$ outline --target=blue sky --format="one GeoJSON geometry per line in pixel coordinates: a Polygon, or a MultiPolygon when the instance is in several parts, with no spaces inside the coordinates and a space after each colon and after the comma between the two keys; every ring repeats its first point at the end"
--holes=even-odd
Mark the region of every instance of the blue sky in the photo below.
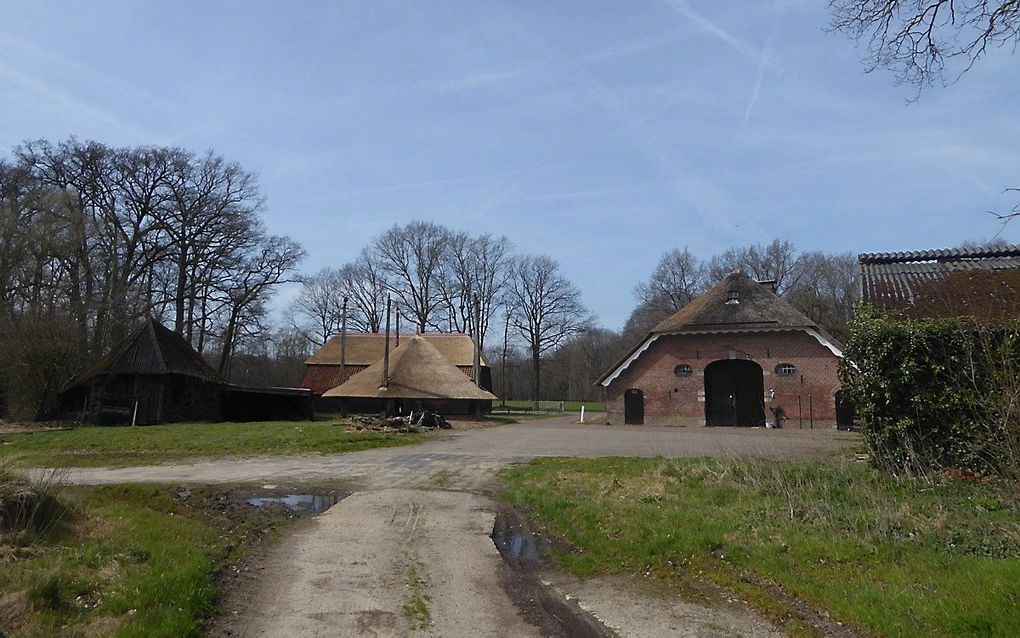
{"type": "MultiPolygon", "coordinates": [[[[988,211],[1006,211],[1015,201],[1003,189],[1020,184],[1017,58],[996,50],[952,87],[931,89],[910,105],[911,88],[895,86],[890,73],[864,74],[854,42],[825,30],[829,19],[824,1],[709,2],[692,0],[443,2],[28,2],[0,0],[0,150],[28,139],[94,138],[113,145],[164,144],[217,152],[259,174],[271,231],[291,235],[308,250],[305,271],[350,261],[370,238],[394,224],[423,218],[463,230],[507,234],[521,250],[555,256],[605,326],[619,328],[634,305],[631,288],[650,273],[662,251],[684,244],[703,258],[735,245],[784,238],[807,250],[864,252],[945,247],[995,235],[1000,228],[988,211]]],[[[1001,236],[1020,243],[1020,223],[1001,236]]]]}

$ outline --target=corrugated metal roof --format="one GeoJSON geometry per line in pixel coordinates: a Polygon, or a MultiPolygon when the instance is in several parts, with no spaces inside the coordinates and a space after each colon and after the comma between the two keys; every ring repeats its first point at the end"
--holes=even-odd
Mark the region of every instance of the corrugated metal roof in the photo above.
{"type": "Polygon", "coordinates": [[[881,309],[898,310],[910,316],[945,316],[954,315],[991,316],[1014,316],[1020,299],[1020,245],[996,250],[938,250],[903,253],[873,253],[860,255],[862,301],[881,309]]]}
{"type": "Polygon", "coordinates": [[[184,338],[164,326],[153,318],[148,318],[138,330],[126,339],[121,349],[94,369],[94,373],[113,374],[143,374],[156,375],[175,374],[219,381],[219,375],[184,338]]]}
{"type": "Polygon", "coordinates": [[[869,253],[859,253],[859,263],[864,264],[873,264],[936,261],[946,260],[953,261],[968,259],[983,259],[993,257],[1020,257],[1020,245],[1007,245],[999,248],[951,249],[940,249],[916,251],[869,253]]]}

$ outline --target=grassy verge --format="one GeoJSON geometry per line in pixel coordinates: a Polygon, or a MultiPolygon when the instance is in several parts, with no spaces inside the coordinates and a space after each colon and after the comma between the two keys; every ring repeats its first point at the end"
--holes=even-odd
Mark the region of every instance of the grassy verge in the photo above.
{"type": "Polygon", "coordinates": [[[811,625],[775,592],[781,591],[865,633],[894,636],[1020,635],[1020,515],[995,484],[966,482],[948,477],[930,482],[890,478],[865,467],[781,462],[641,459],[541,460],[504,471],[507,500],[528,508],[537,523],[579,549],[574,553],[560,553],[558,559],[566,570],[581,575],[616,573],[650,574],[681,586],[685,574],[700,573],[743,596],[792,633],[812,633],[811,625]]]}
{"type": "MultiPolygon", "coordinates": [[[[605,412],[605,403],[600,402],[554,401],[540,401],[539,406],[540,411],[557,412],[579,412],[582,405],[585,407],[586,412],[605,412]]],[[[533,411],[534,405],[532,401],[524,400],[512,400],[493,404],[493,410],[497,411],[509,409],[519,411],[533,411]]]]}
{"type": "Polygon", "coordinates": [[[297,421],[293,422],[221,423],[195,423],[134,427],[104,427],[84,426],[64,431],[46,431],[0,435],[0,458],[24,466],[71,467],[144,465],[176,461],[195,457],[246,456],[310,453],[331,454],[399,445],[420,441],[425,435],[364,432],[346,433],[341,422],[297,421]]]}
{"type": "MultiPolygon", "coordinates": [[[[241,504],[227,505],[221,495],[192,488],[186,492],[163,486],[119,486],[87,488],[49,488],[48,495],[73,504],[59,523],[41,529],[0,527],[0,627],[10,636],[61,635],[168,636],[197,635],[214,610],[217,599],[216,575],[220,570],[238,559],[251,545],[271,536],[288,519],[241,504]]],[[[0,483],[18,480],[0,473],[0,483]]]]}

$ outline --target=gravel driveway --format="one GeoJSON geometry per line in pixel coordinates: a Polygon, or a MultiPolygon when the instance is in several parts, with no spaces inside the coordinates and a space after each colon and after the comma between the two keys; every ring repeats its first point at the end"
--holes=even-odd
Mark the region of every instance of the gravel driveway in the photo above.
{"type": "Polygon", "coordinates": [[[554,419],[444,433],[422,444],[329,456],[298,456],[210,460],[178,465],[130,468],[72,470],[70,480],[91,484],[125,482],[214,483],[325,481],[341,482],[354,493],[327,511],[295,529],[271,551],[258,578],[227,596],[225,613],[211,629],[215,636],[527,636],[576,634],[576,630],[557,630],[562,619],[553,612],[534,611],[534,600],[553,596],[599,627],[596,636],[699,635],[776,635],[778,631],[745,604],[728,597],[717,603],[650,596],[624,578],[576,581],[551,572],[532,579],[534,590],[521,592],[506,584],[513,580],[490,539],[497,506],[492,499],[496,469],[541,456],[601,457],[606,456],[678,457],[747,455],[781,459],[825,458],[857,442],[858,436],[829,430],[777,430],[722,428],[679,428],[581,425],[572,423],[573,416],[554,419]]]}
{"type": "Polygon", "coordinates": [[[764,458],[787,459],[823,458],[859,441],[858,435],[826,429],[688,428],[641,426],[606,426],[574,424],[574,416],[444,433],[422,444],[327,456],[307,455],[199,461],[184,464],[112,469],[101,468],[70,470],[70,481],[92,484],[128,482],[171,482],[226,483],[261,481],[340,479],[360,489],[388,487],[409,488],[435,486],[432,478],[440,471],[457,478],[449,484],[463,490],[483,489],[490,482],[492,469],[538,457],[562,456],[573,457],[631,456],[641,457],[752,456],[764,458]]]}

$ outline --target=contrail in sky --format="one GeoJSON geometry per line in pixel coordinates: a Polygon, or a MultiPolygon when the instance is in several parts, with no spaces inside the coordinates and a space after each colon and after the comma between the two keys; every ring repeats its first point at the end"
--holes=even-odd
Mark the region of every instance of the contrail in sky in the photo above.
{"type": "Polygon", "coordinates": [[[782,16],[782,11],[780,11],[773,26],[765,47],[761,55],[754,86],[747,106],[745,111],[743,124],[746,129],[751,114],[758,99],[764,76],[772,57],[775,41],[782,16]]]}
{"type": "Polygon", "coordinates": [[[713,36],[751,60],[758,61],[762,58],[762,54],[752,45],[746,41],[734,35],[719,25],[702,15],[694,11],[685,0],[667,0],[667,4],[676,12],[689,20],[703,31],[713,36]]]}

